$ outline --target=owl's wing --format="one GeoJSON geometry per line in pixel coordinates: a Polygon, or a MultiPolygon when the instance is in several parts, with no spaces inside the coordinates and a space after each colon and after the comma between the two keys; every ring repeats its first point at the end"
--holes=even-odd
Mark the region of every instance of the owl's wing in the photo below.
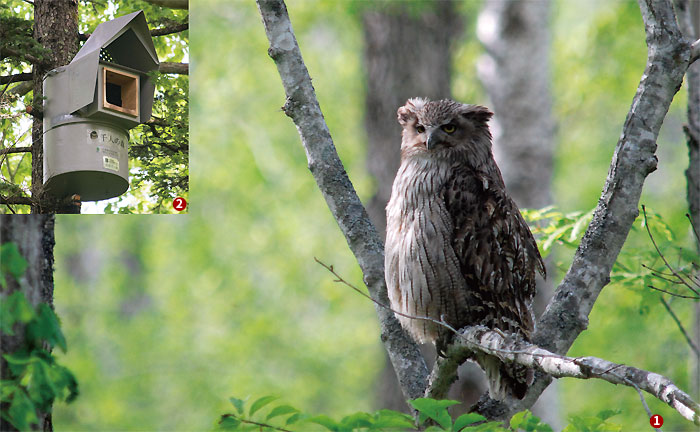
{"type": "Polygon", "coordinates": [[[531,302],[536,290],[535,271],[545,275],[545,267],[530,229],[513,201],[507,195],[499,173],[490,173],[474,169],[464,164],[457,164],[445,186],[443,198],[447,209],[453,221],[454,233],[452,244],[460,264],[462,273],[467,283],[468,297],[477,303],[470,311],[471,319],[461,325],[480,324],[509,331],[519,332],[528,339],[534,327],[531,302]]]}

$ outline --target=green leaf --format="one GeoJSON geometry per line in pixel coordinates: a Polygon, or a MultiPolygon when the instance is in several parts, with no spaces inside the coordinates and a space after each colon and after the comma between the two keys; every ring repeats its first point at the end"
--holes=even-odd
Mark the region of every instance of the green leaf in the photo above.
{"type": "Polygon", "coordinates": [[[31,321],[36,315],[34,309],[29,303],[24,293],[20,291],[16,291],[0,302],[0,331],[11,336],[13,334],[12,329],[13,325],[17,322],[25,324],[31,321]]]}
{"type": "Polygon", "coordinates": [[[233,406],[235,407],[239,414],[243,414],[244,412],[244,406],[245,402],[246,401],[232,397],[229,399],[233,406]]]}
{"type": "Polygon", "coordinates": [[[0,245],[0,279],[4,286],[5,279],[4,274],[10,274],[19,282],[19,278],[25,273],[27,266],[27,262],[21,254],[16,244],[12,242],[8,242],[0,245]]]}
{"type": "MultiPolygon", "coordinates": [[[[37,315],[36,319],[28,324],[27,329],[28,338],[35,341],[44,340],[48,342],[51,347],[58,346],[64,353],[68,349],[65,338],[61,330],[59,320],[54,311],[45,303],[41,303],[37,308],[37,315]]],[[[37,346],[41,345],[37,343],[37,346]]]]}
{"type": "Polygon", "coordinates": [[[255,401],[251,406],[249,412],[249,416],[251,417],[253,416],[255,412],[262,408],[266,405],[275,400],[279,398],[275,396],[263,396],[255,401]]]}
{"type": "Polygon", "coordinates": [[[308,415],[298,412],[294,414],[293,414],[286,420],[285,425],[290,425],[306,419],[308,418],[308,415]]]}
{"type": "Polygon", "coordinates": [[[598,413],[597,417],[604,421],[612,417],[622,413],[622,409],[613,409],[609,410],[604,410],[598,413]]]}
{"type": "Polygon", "coordinates": [[[19,430],[29,430],[32,424],[39,424],[34,405],[27,395],[22,391],[16,391],[15,393],[8,411],[10,420],[13,426],[19,430]]]}
{"type": "Polygon", "coordinates": [[[222,430],[237,430],[237,429],[241,422],[236,418],[230,415],[222,415],[220,420],[219,420],[217,429],[222,430]]]}
{"type": "Polygon", "coordinates": [[[475,423],[485,421],[486,419],[485,417],[479,414],[475,413],[469,413],[459,416],[455,421],[453,427],[453,431],[460,431],[467,426],[475,423]]]}
{"type": "Polygon", "coordinates": [[[409,402],[413,407],[420,412],[420,416],[419,420],[422,424],[426,418],[430,418],[437,422],[442,428],[447,430],[451,428],[452,424],[451,418],[447,410],[448,407],[460,403],[460,402],[452,400],[436,400],[428,398],[419,398],[409,402]]]}
{"type": "Polygon", "coordinates": [[[266,418],[266,420],[272,419],[272,418],[280,416],[294,413],[298,413],[297,409],[289,405],[281,405],[272,409],[271,411],[266,418]]]}
{"type": "Polygon", "coordinates": [[[364,412],[358,412],[347,416],[341,419],[340,423],[341,427],[349,429],[366,428],[373,426],[374,421],[373,417],[369,414],[364,412]]]}
{"type": "Polygon", "coordinates": [[[391,410],[383,409],[374,414],[374,427],[378,429],[389,428],[396,428],[407,429],[415,427],[414,422],[412,417],[403,413],[391,410]]]}
{"type": "Polygon", "coordinates": [[[336,421],[325,415],[318,415],[308,419],[309,422],[315,423],[320,425],[331,431],[336,432],[340,430],[340,425],[336,421]]]}
{"type": "Polygon", "coordinates": [[[0,402],[6,402],[10,401],[13,394],[19,388],[13,380],[2,380],[0,383],[0,402]]]}

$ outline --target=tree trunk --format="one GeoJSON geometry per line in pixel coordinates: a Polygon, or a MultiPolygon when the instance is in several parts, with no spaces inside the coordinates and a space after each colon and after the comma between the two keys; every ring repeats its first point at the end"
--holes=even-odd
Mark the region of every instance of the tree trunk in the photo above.
{"type": "MultiPolygon", "coordinates": [[[[412,97],[427,97],[433,99],[450,98],[452,45],[461,32],[462,24],[456,16],[453,2],[425,3],[423,10],[418,14],[409,12],[409,5],[399,3],[377,8],[369,8],[362,16],[365,42],[364,59],[367,72],[367,91],[365,103],[365,124],[368,140],[367,168],[376,180],[376,192],[366,207],[370,217],[383,239],[386,227],[385,208],[390,197],[392,184],[400,161],[401,129],[396,118],[397,109],[412,97]]],[[[401,392],[392,366],[388,358],[377,387],[378,399],[377,403],[379,407],[407,411],[407,406],[401,392]]],[[[426,346],[422,351],[425,357],[434,358],[434,354],[426,346]]]]}
{"type": "MultiPolygon", "coordinates": [[[[487,0],[479,17],[477,35],[487,51],[478,64],[478,75],[486,90],[495,114],[490,126],[494,136],[494,155],[501,170],[510,195],[521,208],[542,208],[552,203],[551,181],[552,177],[554,138],[554,123],[552,111],[550,60],[549,0],[521,2],[505,2],[501,0],[487,0]]],[[[563,427],[558,412],[558,399],[556,385],[551,385],[532,410],[556,429],[563,427]]],[[[543,312],[553,292],[553,284],[550,276],[550,281],[538,280],[538,288],[534,306],[537,317],[543,312]]]]}
{"type": "MultiPolygon", "coordinates": [[[[35,64],[33,70],[33,108],[35,112],[42,112],[43,78],[46,73],[54,68],[68,64],[78,51],[78,0],[34,0],[34,38],[48,50],[41,64],[35,64]]],[[[33,121],[32,134],[32,198],[34,202],[31,213],[74,212],[75,206],[71,204],[62,207],[55,204],[43,205],[43,121],[39,118],[35,117],[33,121]]]]}
{"type": "MultiPolygon", "coordinates": [[[[686,173],[687,197],[689,212],[692,222],[692,228],[700,234],[700,62],[696,61],[686,72],[686,80],[688,92],[688,104],[687,113],[688,121],[684,128],[686,135],[689,157],[689,164],[686,173]]],[[[677,10],[680,27],[686,38],[692,41],[697,40],[700,36],[700,0],[677,1],[677,10]]],[[[700,346],[700,302],[696,302],[693,308],[694,313],[693,332],[693,341],[696,346],[700,346]]],[[[693,392],[695,397],[700,397],[700,359],[696,356],[693,363],[693,370],[691,375],[693,379],[693,392]]],[[[700,253],[700,239],[698,239],[697,248],[700,253]]]]}
{"type": "MultiPolygon", "coordinates": [[[[31,304],[35,306],[43,302],[53,307],[53,275],[54,215],[0,215],[0,245],[11,241],[17,245],[21,254],[27,262],[27,269],[20,286],[12,277],[6,277],[7,290],[1,293],[0,298],[5,298],[17,290],[22,290],[31,304]]],[[[0,354],[6,354],[16,351],[25,341],[24,329],[16,327],[13,335],[0,334],[0,354]]],[[[52,431],[52,426],[50,413],[37,413],[43,431],[52,431]]],[[[9,379],[9,369],[4,359],[0,355],[0,379],[9,379]]],[[[0,431],[11,431],[16,430],[5,420],[0,417],[0,431]]]]}

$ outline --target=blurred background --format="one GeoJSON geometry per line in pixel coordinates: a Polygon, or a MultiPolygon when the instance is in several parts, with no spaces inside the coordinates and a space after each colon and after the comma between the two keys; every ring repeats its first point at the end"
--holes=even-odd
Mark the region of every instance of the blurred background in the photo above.
{"type": "MultiPolygon", "coordinates": [[[[211,428],[220,415],[231,410],[229,397],[274,395],[308,413],[339,416],[362,410],[396,407],[373,304],[341,284],[313,260],[316,256],[356,286],[363,286],[361,273],[306,167],[306,158],[294,125],[281,110],[285,97],[254,2],[199,0],[191,4],[191,158],[191,186],[189,215],[137,216],[57,216],[56,227],[55,305],[68,341],[68,353],[57,356],[78,378],[81,394],[73,404],[56,404],[53,421],[57,430],[202,430],[211,428]]],[[[507,136],[509,97],[527,84],[512,85],[501,106],[489,78],[509,76],[499,68],[501,43],[517,26],[503,29],[479,16],[485,6],[478,0],[437,7],[426,3],[295,0],[287,4],[296,35],[339,154],[359,194],[381,228],[382,199],[397,163],[400,134],[394,111],[410,96],[445,97],[495,107],[497,136],[507,136]],[[403,84],[400,88],[389,83],[391,70],[403,84]]],[[[539,16],[544,34],[544,56],[536,59],[550,100],[519,101],[543,114],[544,149],[532,148],[522,154],[503,146],[496,150],[510,189],[507,156],[530,157],[529,171],[543,171],[544,179],[522,192],[521,207],[554,205],[563,212],[588,211],[597,203],[615,146],[646,61],[645,34],[636,1],[557,1],[539,16]],[[544,198],[527,198],[527,190],[544,191],[544,198]]],[[[578,339],[569,354],[597,356],[660,373],[699,397],[693,381],[693,356],[678,328],[654,294],[640,281],[606,286],[591,315],[589,328],[578,339]]],[[[687,223],[684,174],[688,161],[682,125],[686,120],[687,89],[678,92],[659,137],[659,169],[648,177],[642,202],[659,214],[674,237],[666,237],[669,256],[693,245],[687,223]]],[[[542,409],[553,424],[566,425],[570,415],[593,416],[604,409],[622,409],[612,420],[633,431],[649,426],[635,390],[598,381],[560,381],[553,401],[542,409]]],[[[638,223],[625,249],[626,268],[637,273],[644,262],[641,251],[651,247],[638,223]]],[[[569,265],[572,248],[556,245],[551,256],[550,281],[556,286],[569,265]]],[[[695,430],[670,408],[648,396],[652,412],[663,415],[667,430],[695,430]]],[[[671,305],[685,327],[693,327],[692,303],[678,300],[671,305]]]]}

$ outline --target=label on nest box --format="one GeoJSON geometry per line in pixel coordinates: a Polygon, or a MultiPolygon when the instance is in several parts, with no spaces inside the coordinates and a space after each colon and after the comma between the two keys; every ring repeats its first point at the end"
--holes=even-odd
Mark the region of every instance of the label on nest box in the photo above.
{"type": "Polygon", "coordinates": [[[104,129],[89,129],[87,141],[89,144],[112,148],[112,149],[117,150],[121,149],[126,150],[126,145],[128,138],[126,135],[115,130],[111,130],[106,128],[104,129]]]}
{"type": "Polygon", "coordinates": [[[119,172],[119,160],[115,158],[107,156],[103,156],[103,164],[104,168],[108,169],[119,172]]]}

